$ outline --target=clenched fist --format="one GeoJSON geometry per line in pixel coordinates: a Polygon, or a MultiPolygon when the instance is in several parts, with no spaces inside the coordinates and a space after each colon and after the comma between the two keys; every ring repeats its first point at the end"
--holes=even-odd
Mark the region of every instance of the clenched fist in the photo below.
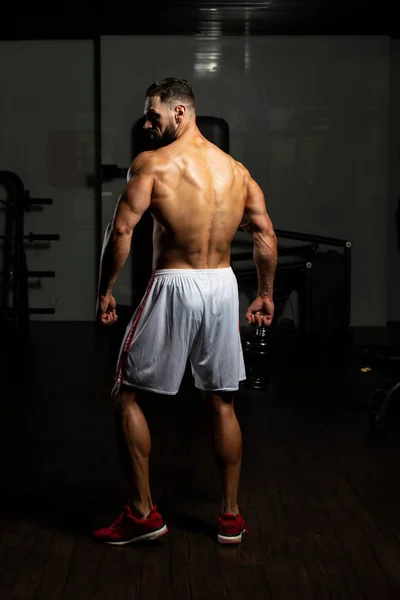
{"type": "Polygon", "coordinates": [[[249,324],[255,324],[259,326],[263,325],[266,326],[270,326],[272,322],[274,315],[274,302],[271,296],[258,296],[250,306],[247,312],[245,317],[249,324]]]}

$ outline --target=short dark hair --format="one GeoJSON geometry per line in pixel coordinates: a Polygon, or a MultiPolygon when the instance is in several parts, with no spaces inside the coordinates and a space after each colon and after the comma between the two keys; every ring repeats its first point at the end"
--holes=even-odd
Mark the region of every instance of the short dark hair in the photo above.
{"type": "Polygon", "coordinates": [[[181,101],[189,104],[195,111],[195,96],[190,82],[182,78],[169,77],[155,82],[146,90],[145,97],[160,97],[161,102],[166,103],[177,101],[181,101]]]}

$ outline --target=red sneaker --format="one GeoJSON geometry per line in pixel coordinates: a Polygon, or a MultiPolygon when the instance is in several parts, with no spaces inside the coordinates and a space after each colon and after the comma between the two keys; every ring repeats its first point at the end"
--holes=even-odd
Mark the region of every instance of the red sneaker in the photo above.
{"type": "Polygon", "coordinates": [[[222,544],[237,544],[241,543],[243,534],[248,532],[244,519],[240,512],[240,506],[238,515],[227,513],[220,513],[218,520],[219,531],[218,536],[218,542],[222,544]]]}
{"type": "Polygon", "coordinates": [[[111,526],[99,529],[93,532],[94,538],[98,541],[114,545],[124,545],[141,541],[154,540],[164,535],[169,531],[164,523],[161,515],[157,510],[156,506],[153,507],[147,519],[136,518],[131,512],[129,505],[126,505],[122,513],[111,526]]]}

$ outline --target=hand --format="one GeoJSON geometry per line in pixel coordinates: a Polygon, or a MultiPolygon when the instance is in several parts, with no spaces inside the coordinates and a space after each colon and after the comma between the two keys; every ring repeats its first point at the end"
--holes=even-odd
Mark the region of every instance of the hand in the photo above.
{"type": "Polygon", "coordinates": [[[271,296],[258,296],[250,306],[247,312],[245,317],[249,324],[256,324],[259,326],[263,325],[266,326],[270,326],[272,322],[274,315],[274,302],[271,296]]]}
{"type": "Polygon", "coordinates": [[[110,292],[108,295],[98,297],[96,308],[97,319],[105,326],[109,326],[113,324],[117,321],[118,317],[116,313],[116,301],[110,292]]]}

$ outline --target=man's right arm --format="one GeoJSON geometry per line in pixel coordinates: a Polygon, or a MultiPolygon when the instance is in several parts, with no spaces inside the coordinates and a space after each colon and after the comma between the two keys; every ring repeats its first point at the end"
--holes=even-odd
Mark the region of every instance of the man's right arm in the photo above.
{"type": "Polygon", "coordinates": [[[258,184],[249,175],[247,185],[247,195],[244,214],[241,225],[242,228],[253,237],[254,245],[254,261],[256,266],[258,279],[258,295],[272,299],[273,295],[273,287],[277,261],[277,238],[270,218],[268,214],[263,192],[258,184]]]}

